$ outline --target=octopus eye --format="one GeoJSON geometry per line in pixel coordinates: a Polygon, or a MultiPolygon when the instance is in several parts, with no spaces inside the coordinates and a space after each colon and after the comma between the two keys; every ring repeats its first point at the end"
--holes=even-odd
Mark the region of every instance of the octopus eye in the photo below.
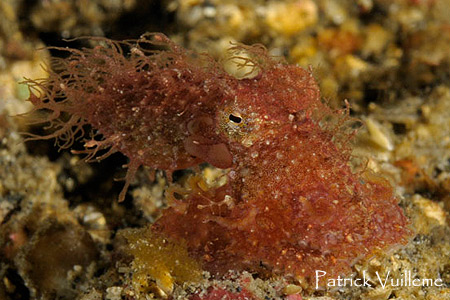
{"type": "Polygon", "coordinates": [[[236,116],[232,114],[229,115],[229,120],[237,124],[240,124],[242,120],[243,119],[239,116],[236,116]]]}

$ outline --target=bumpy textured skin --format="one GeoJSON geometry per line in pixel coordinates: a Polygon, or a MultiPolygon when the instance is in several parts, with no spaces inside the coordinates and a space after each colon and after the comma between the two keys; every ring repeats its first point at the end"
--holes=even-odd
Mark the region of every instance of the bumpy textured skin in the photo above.
{"type": "Polygon", "coordinates": [[[348,272],[355,260],[406,242],[408,235],[407,222],[389,183],[367,171],[354,172],[349,165],[350,151],[348,140],[352,135],[348,128],[346,111],[334,111],[322,102],[317,84],[309,70],[275,61],[259,46],[238,46],[233,50],[247,53],[238,58],[244,64],[253,66],[256,76],[239,80],[225,73],[220,65],[207,56],[193,54],[177,46],[160,33],[133,42],[121,43],[103,40],[106,45],[80,51],[72,49],[69,59],[58,61],[63,72],[53,73],[46,82],[29,82],[32,88],[41,87],[43,91],[30,97],[36,109],[46,109],[53,113],[48,120],[56,126],[56,132],[48,137],[70,137],[63,146],[69,146],[76,130],[89,123],[101,136],[86,141],[86,151],[91,152],[108,147],[124,154],[130,159],[127,183],[140,165],[169,171],[191,167],[205,162],[227,170],[227,184],[216,188],[207,188],[198,176],[191,177],[187,189],[171,188],[166,192],[171,205],[154,225],[155,230],[186,242],[192,255],[198,257],[209,271],[221,274],[230,269],[264,271],[309,278],[319,269],[334,275],[348,272]],[[155,44],[167,48],[156,52],[144,50],[155,44]],[[60,122],[59,113],[67,113],[70,117],[68,122],[60,122]],[[121,46],[130,47],[130,54],[126,57],[121,52],[121,46]]]}

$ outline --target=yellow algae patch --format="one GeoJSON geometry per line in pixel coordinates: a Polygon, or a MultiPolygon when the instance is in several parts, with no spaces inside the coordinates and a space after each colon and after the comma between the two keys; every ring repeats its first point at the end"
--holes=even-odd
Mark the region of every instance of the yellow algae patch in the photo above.
{"type": "Polygon", "coordinates": [[[128,247],[129,253],[133,255],[134,259],[132,263],[133,281],[134,289],[142,292],[149,291],[153,289],[155,285],[165,293],[168,294],[172,293],[174,283],[183,284],[181,283],[196,281],[200,280],[202,271],[199,263],[189,256],[185,245],[173,241],[164,237],[159,234],[152,231],[150,226],[144,228],[127,230],[121,233],[129,243],[128,247]]]}
{"type": "Polygon", "coordinates": [[[316,4],[314,1],[306,0],[304,1],[289,1],[285,3],[284,2],[272,1],[267,7],[267,11],[266,22],[269,27],[279,33],[289,36],[296,34],[313,25],[318,21],[318,9],[316,4]]]}

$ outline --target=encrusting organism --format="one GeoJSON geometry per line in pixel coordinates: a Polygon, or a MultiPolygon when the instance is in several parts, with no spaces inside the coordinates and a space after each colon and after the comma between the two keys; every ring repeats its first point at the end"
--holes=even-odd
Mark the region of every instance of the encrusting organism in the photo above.
{"type": "Polygon", "coordinates": [[[85,137],[85,151],[93,159],[99,150],[109,149],[100,159],[117,150],[129,158],[126,186],[119,198],[123,201],[128,184],[140,166],[165,170],[169,176],[175,170],[193,167],[205,162],[225,170],[226,184],[209,187],[199,175],[192,175],[184,187],[174,185],[167,190],[166,196],[170,205],[153,225],[153,230],[176,240],[183,240],[191,255],[199,259],[205,269],[215,274],[223,274],[228,270],[250,270],[310,278],[316,270],[325,270],[331,276],[349,272],[351,266],[359,259],[407,242],[409,234],[408,223],[388,182],[368,170],[354,171],[350,165],[351,149],[348,142],[352,135],[346,110],[333,110],[321,101],[319,88],[310,70],[274,60],[262,46],[234,46],[235,58],[241,67],[250,67],[251,73],[240,80],[225,72],[220,64],[207,55],[192,53],[175,44],[162,34],[147,34],[138,40],[119,42],[100,38],[100,45],[90,49],[59,49],[70,53],[68,58],[55,60],[56,70],[44,81],[28,81],[32,92],[30,99],[36,110],[48,111],[46,120],[54,129],[53,133],[42,138],[58,138],[63,147],[70,147],[76,137],[85,137]],[[91,135],[81,135],[87,124],[93,129],[91,135]]]}

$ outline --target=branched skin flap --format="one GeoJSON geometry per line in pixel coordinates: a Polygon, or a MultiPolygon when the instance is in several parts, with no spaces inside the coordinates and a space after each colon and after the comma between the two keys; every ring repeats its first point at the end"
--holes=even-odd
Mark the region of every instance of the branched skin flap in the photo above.
{"type": "Polygon", "coordinates": [[[67,148],[86,123],[96,131],[85,143],[85,152],[94,156],[99,149],[118,150],[130,159],[126,186],[141,165],[170,172],[207,162],[216,167],[226,169],[227,183],[219,187],[206,188],[199,176],[192,176],[182,198],[175,195],[176,187],[167,191],[171,205],[154,225],[153,229],[176,239],[185,240],[191,254],[200,259],[207,270],[221,275],[229,269],[261,271],[311,278],[316,270],[326,270],[330,276],[348,272],[356,260],[406,242],[409,235],[408,223],[388,182],[367,171],[353,172],[349,164],[351,150],[348,141],[353,134],[348,125],[351,120],[345,111],[334,111],[321,101],[319,89],[310,71],[273,60],[261,46],[237,46],[232,49],[243,65],[253,67],[254,76],[239,80],[226,73],[219,64],[209,57],[192,53],[174,44],[162,34],[152,34],[130,42],[102,41],[104,45],[91,49],[71,50],[69,59],[57,60],[61,72],[52,72],[48,81],[28,83],[36,92],[31,98],[36,110],[44,109],[51,112],[48,120],[55,128],[55,132],[45,138],[62,137],[67,148]],[[154,45],[167,48],[159,51],[145,50],[154,45]],[[122,47],[130,49],[127,55],[122,54],[122,47]],[[61,122],[60,114],[70,116],[61,122]]]}

